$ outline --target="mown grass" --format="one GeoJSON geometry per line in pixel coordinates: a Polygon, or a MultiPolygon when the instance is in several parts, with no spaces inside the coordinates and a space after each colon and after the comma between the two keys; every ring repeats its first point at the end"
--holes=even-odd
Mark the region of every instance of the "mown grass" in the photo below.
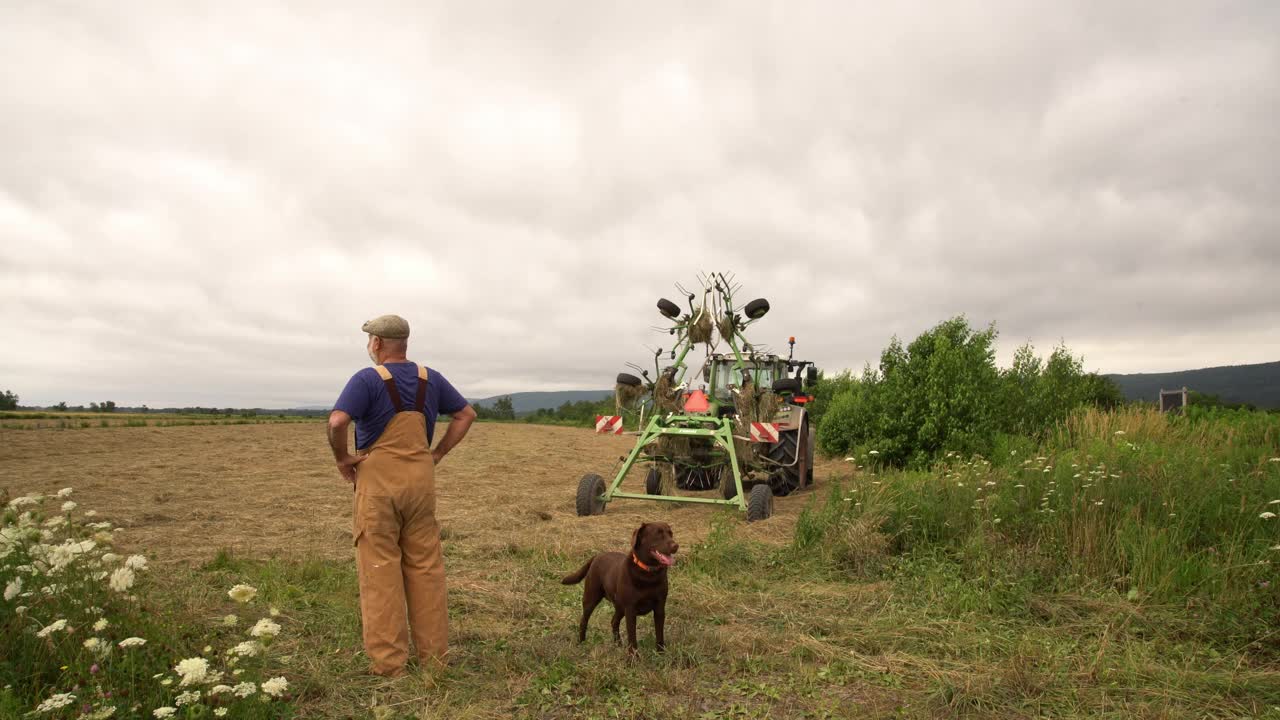
{"type": "Polygon", "coordinates": [[[444,546],[450,575],[451,663],[446,669],[390,681],[364,674],[354,563],[244,557],[225,552],[201,567],[174,567],[152,576],[170,606],[202,627],[226,611],[225,588],[235,581],[256,586],[262,604],[279,607],[285,631],[271,650],[303,718],[750,718],[945,717],[1280,718],[1280,605],[1274,580],[1280,519],[1262,517],[1280,493],[1280,447],[1275,426],[1239,418],[1172,418],[1136,411],[1076,415],[1044,443],[1004,437],[994,459],[950,458],[928,473],[880,469],[869,452],[809,499],[792,536],[781,544],[748,540],[737,513],[717,514],[707,540],[685,547],[671,577],[667,653],[655,653],[651,619],[639,621],[640,657],[632,661],[609,639],[607,610],[597,610],[584,646],[575,639],[582,587],[558,584],[584,558],[551,552],[534,536],[515,536],[501,547],[467,545],[446,532],[444,546]]]}

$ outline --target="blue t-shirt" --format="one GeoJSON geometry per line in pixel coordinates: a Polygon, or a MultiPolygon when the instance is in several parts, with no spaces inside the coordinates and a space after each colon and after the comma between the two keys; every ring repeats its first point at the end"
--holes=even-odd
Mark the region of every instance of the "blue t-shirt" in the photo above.
{"type": "MultiPolygon", "coordinates": [[[[372,366],[356,372],[346,384],[333,408],[345,412],[356,421],[356,449],[366,449],[376,441],[396,412],[385,383],[372,366]]],[[[452,414],[465,408],[469,404],[442,375],[428,367],[428,385],[424,403],[428,447],[432,441],[435,423],[438,414],[452,414]]],[[[399,391],[403,409],[407,411],[414,410],[418,384],[417,364],[411,362],[384,364],[391,374],[399,391]]]]}

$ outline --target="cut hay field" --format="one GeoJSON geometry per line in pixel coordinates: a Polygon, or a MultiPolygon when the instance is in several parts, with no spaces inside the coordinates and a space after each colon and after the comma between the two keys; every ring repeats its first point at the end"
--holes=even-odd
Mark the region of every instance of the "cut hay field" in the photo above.
{"type": "Polygon", "coordinates": [[[364,675],[350,530],[351,491],[333,468],[320,422],[229,426],[0,430],[0,487],[12,496],[74,488],[78,504],[125,529],[116,538],[121,550],[147,554],[161,607],[191,624],[181,635],[198,652],[205,634],[231,607],[225,589],[238,581],[256,586],[261,603],[279,608],[283,632],[271,650],[272,673],[288,676],[299,718],[540,718],[1151,717],[1280,717],[1280,673],[1270,666],[1153,631],[1160,621],[1117,595],[1082,593],[1038,595],[1006,605],[984,599],[1011,596],[998,580],[957,575],[919,555],[888,572],[832,572],[797,555],[792,543],[801,509],[825,497],[833,481],[857,484],[845,463],[823,462],[817,468],[817,491],[777,500],[775,517],[749,526],[736,512],[618,500],[601,517],[577,518],[572,503],[577,480],[585,471],[608,472],[631,441],[564,427],[480,423],[438,470],[439,506],[449,578],[452,658],[447,670],[388,681],[364,675]],[[640,620],[641,656],[632,662],[607,640],[608,612],[598,610],[584,646],[574,640],[581,588],[560,586],[557,580],[596,551],[622,548],[639,521],[670,521],[682,546],[667,612],[668,653],[654,653],[650,618],[640,620]]]}

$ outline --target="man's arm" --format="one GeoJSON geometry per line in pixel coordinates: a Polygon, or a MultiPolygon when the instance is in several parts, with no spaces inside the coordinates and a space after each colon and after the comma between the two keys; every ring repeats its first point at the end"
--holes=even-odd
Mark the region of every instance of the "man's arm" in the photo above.
{"type": "Polygon", "coordinates": [[[432,453],[435,464],[439,464],[447,454],[464,438],[478,415],[469,403],[459,411],[451,414],[451,420],[448,424],[447,430],[432,453]]]}
{"type": "Polygon", "coordinates": [[[333,410],[330,415],[327,425],[328,441],[333,451],[336,463],[343,478],[354,485],[356,480],[355,465],[363,461],[366,456],[352,456],[348,450],[348,429],[352,419],[348,413],[340,410],[333,410]]]}

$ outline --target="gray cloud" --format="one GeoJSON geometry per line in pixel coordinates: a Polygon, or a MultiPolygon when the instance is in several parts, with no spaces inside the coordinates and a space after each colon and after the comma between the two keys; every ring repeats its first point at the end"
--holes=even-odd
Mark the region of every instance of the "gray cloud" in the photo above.
{"type": "Polygon", "coordinates": [[[0,8],[0,216],[0,382],[32,404],[112,398],[122,403],[264,405],[328,402],[364,358],[360,322],[383,311],[404,313],[416,328],[411,354],[446,373],[466,394],[609,386],[614,372],[668,338],[651,332],[655,299],[702,270],[728,269],[775,306],[758,337],[779,347],[796,334],[800,353],[831,369],[873,363],[892,334],[907,338],[956,313],[999,325],[1003,360],[1024,340],[1046,351],[1061,339],[1101,371],[1154,371],[1278,358],[1280,264],[1280,7],[1271,2],[1030,3],[1010,2],[615,5],[592,3],[381,4],[355,11],[340,5],[297,12],[280,5],[114,7],[19,2],[0,8]]]}

